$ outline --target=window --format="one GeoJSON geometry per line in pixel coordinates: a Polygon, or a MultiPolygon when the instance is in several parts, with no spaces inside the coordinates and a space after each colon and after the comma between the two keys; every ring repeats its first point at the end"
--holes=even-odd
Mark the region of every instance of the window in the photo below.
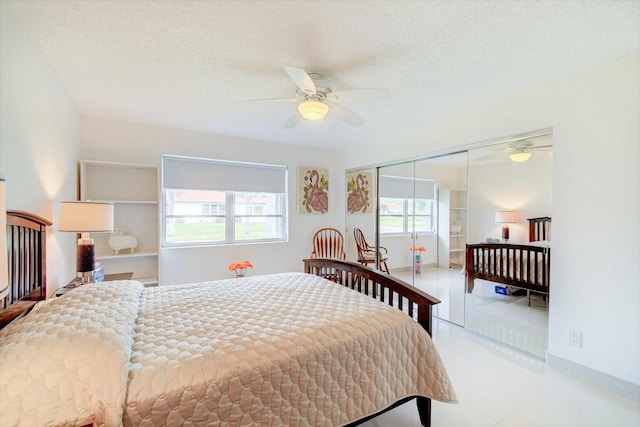
{"type": "Polygon", "coordinates": [[[380,175],[380,196],[379,225],[381,234],[422,233],[435,233],[434,213],[435,209],[435,181],[429,180],[387,176],[380,175]]]}
{"type": "Polygon", "coordinates": [[[224,203],[203,203],[201,204],[202,214],[205,215],[211,215],[220,214],[224,215],[225,211],[226,208],[224,203]]]}
{"type": "Polygon", "coordinates": [[[435,226],[433,220],[433,216],[434,200],[426,199],[415,199],[415,208],[413,199],[390,198],[380,197],[380,233],[385,234],[417,232],[424,233],[429,233],[434,232],[435,226]]]}
{"type": "Polygon", "coordinates": [[[173,156],[162,156],[163,229],[163,246],[211,245],[228,244],[243,242],[262,242],[283,241],[287,239],[287,218],[286,167],[279,166],[231,162],[173,156]]]}
{"type": "Polygon", "coordinates": [[[268,239],[279,240],[283,232],[282,228],[283,224],[283,210],[285,195],[270,193],[242,193],[236,192],[234,195],[234,240],[239,241],[262,240],[268,239]]]}

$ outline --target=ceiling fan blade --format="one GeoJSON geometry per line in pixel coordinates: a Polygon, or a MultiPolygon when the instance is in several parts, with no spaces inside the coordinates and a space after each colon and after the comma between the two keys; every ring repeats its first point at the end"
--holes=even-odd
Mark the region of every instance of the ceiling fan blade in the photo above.
{"type": "Polygon", "coordinates": [[[295,110],[283,125],[283,129],[291,129],[295,127],[301,122],[302,118],[297,110],[295,110]]]}
{"type": "Polygon", "coordinates": [[[332,110],[332,115],[344,123],[353,127],[358,127],[365,123],[364,119],[357,114],[348,109],[334,104],[328,103],[332,110]]]}
{"type": "Polygon", "coordinates": [[[237,102],[242,103],[265,102],[300,102],[300,99],[294,98],[266,98],[262,99],[258,99],[246,100],[237,101],[237,102]]]}
{"type": "Polygon", "coordinates": [[[472,158],[469,159],[473,162],[478,162],[476,163],[497,159],[502,157],[502,155],[498,153],[490,153],[478,157],[472,158]]]}
{"type": "Polygon", "coordinates": [[[552,151],[553,145],[543,145],[539,146],[535,146],[528,148],[528,150],[532,150],[547,151],[552,151]]]}
{"type": "Polygon", "coordinates": [[[301,91],[307,95],[316,95],[317,91],[316,87],[313,81],[306,71],[298,68],[290,67],[283,67],[287,73],[301,91]]]}
{"type": "Polygon", "coordinates": [[[387,100],[391,98],[390,90],[385,88],[365,88],[363,89],[355,89],[332,92],[328,95],[328,99],[333,102],[358,102],[381,101],[387,100]]]}

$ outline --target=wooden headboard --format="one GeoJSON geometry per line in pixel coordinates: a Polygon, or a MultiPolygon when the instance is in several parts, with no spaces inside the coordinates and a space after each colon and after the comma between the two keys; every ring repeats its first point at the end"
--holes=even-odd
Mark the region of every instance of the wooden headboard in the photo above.
{"type": "Polygon", "coordinates": [[[51,221],[27,212],[11,210],[7,210],[7,237],[8,265],[10,292],[0,303],[0,330],[12,321],[26,313],[38,301],[46,299],[46,227],[52,225],[51,221]]]}
{"type": "Polygon", "coordinates": [[[536,218],[532,218],[528,219],[529,223],[529,241],[531,242],[551,240],[551,217],[540,217],[536,218]]]}

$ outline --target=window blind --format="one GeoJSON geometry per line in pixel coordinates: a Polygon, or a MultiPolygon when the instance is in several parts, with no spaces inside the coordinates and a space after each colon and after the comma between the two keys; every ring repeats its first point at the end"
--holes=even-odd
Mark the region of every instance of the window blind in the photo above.
{"type": "Polygon", "coordinates": [[[436,183],[434,180],[430,180],[417,178],[398,177],[394,176],[380,175],[379,187],[380,197],[393,198],[413,199],[415,195],[415,198],[424,199],[435,199],[436,190],[435,192],[436,183]],[[415,187],[415,193],[414,192],[414,185],[415,187]]]}
{"type": "Polygon", "coordinates": [[[186,189],[224,191],[253,192],[286,193],[287,179],[287,166],[238,162],[168,155],[162,155],[162,167],[161,171],[163,188],[170,189],[186,189]]]}

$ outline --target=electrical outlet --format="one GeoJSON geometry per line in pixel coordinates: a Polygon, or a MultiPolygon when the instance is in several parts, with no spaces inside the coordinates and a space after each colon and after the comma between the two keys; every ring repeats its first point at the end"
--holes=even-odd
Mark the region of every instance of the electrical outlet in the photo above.
{"type": "Polygon", "coordinates": [[[568,341],[569,345],[577,347],[582,347],[582,332],[576,330],[570,329],[568,332],[568,341]]]}

